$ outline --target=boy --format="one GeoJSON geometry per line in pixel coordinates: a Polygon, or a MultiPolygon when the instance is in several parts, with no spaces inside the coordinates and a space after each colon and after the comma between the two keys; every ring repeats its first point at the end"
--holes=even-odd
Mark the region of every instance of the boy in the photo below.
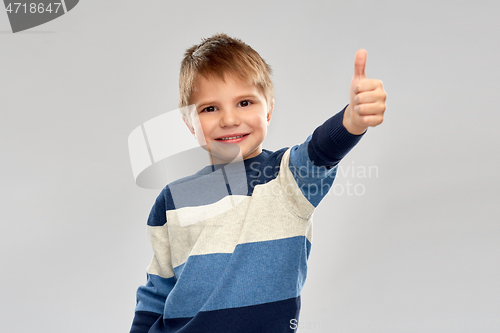
{"type": "Polygon", "coordinates": [[[313,211],[333,183],[338,163],[359,140],[368,127],[379,125],[383,119],[386,95],[380,81],[365,78],[366,51],[358,51],[355,58],[355,70],[350,89],[350,104],[319,127],[302,144],[272,152],[261,147],[272,115],[274,103],[270,68],[255,50],[241,41],[222,34],[217,34],[188,49],[182,62],[180,74],[180,105],[184,121],[201,146],[209,152],[211,164],[194,175],[171,183],[162,190],[151,211],[148,221],[148,232],[155,255],[148,269],[147,284],[138,288],[136,310],[131,332],[235,332],[295,332],[300,308],[300,292],[305,282],[311,237],[313,211]],[[223,179],[224,192],[213,190],[219,185],[214,179],[223,179]]]}

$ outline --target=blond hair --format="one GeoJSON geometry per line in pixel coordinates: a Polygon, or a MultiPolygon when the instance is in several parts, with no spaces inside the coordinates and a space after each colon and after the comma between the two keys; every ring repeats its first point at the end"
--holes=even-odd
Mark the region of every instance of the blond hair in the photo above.
{"type": "Polygon", "coordinates": [[[195,84],[197,79],[200,75],[206,78],[219,78],[223,80],[226,74],[234,74],[241,79],[250,83],[254,83],[261,89],[265,96],[268,103],[270,103],[274,96],[273,85],[270,77],[272,73],[271,68],[254,49],[239,39],[233,38],[223,33],[218,33],[209,38],[202,39],[202,42],[187,49],[184,56],[181,66],[179,78],[179,89],[180,93],[179,104],[182,113],[188,105],[195,84]]]}

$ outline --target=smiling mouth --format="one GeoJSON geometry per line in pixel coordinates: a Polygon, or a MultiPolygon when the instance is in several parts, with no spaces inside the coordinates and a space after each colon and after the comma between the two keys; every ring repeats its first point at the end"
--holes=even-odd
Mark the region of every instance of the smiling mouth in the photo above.
{"type": "Polygon", "coordinates": [[[245,134],[241,135],[235,136],[220,138],[219,138],[215,140],[224,141],[234,140],[238,139],[248,136],[248,134],[245,134]]]}

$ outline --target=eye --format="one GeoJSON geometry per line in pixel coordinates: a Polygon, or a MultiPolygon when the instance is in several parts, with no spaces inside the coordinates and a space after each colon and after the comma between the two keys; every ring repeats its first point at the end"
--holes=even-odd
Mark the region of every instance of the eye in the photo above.
{"type": "Polygon", "coordinates": [[[253,103],[247,100],[242,100],[244,101],[239,102],[238,106],[245,107],[247,107],[253,103]]]}
{"type": "Polygon", "coordinates": [[[210,112],[208,113],[216,111],[216,107],[212,106],[208,106],[210,107],[207,107],[201,110],[201,112],[210,112]]]}

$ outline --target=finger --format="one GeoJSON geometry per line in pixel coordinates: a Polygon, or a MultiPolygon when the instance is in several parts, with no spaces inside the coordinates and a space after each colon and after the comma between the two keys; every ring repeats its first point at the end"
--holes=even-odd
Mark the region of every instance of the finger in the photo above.
{"type": "Polygon", "coordinates": [[[356,52],[355,59],[355,63],[354,74],[355,78],[362,79],[366,78],[365,71],[366,62],[367,54],[366,50],[362,49],[361,49],[356,52]]]}
{"type": "Polygon", "coordinates": [[[358,93],[354,97],[354,103],[359,104],[368,103],[372,103],[380,101],[385,101],[386,99],[386,95],[384,91],[376,89],[376,90],[367,91],[358,93]]]}
{"type": "Polygon", "coordinates": [[[382,81],[375,79],[363,79],[356,84],[356,93],[360,93],[360,92],[377,90],[378,89],[383,90],[383,85],[382,81]]]}
{"type": "Polygon", "coordinates": [[[381,102],[374,102],[376,103],[359,104],[354,107],[354,111],[357,115],[361,116],[376,115],[380,115],[384,113],[386,109],[386,107],[385,103],[381,102]]]}
{"type": "Polygon", "coordinates": [[[359,122],[364,126],[370,127],[374,127],[379,125],[383,122],[384,118],[383,115],[367,115],[365,116],[360,116],[359,118],[359,122]]]}

